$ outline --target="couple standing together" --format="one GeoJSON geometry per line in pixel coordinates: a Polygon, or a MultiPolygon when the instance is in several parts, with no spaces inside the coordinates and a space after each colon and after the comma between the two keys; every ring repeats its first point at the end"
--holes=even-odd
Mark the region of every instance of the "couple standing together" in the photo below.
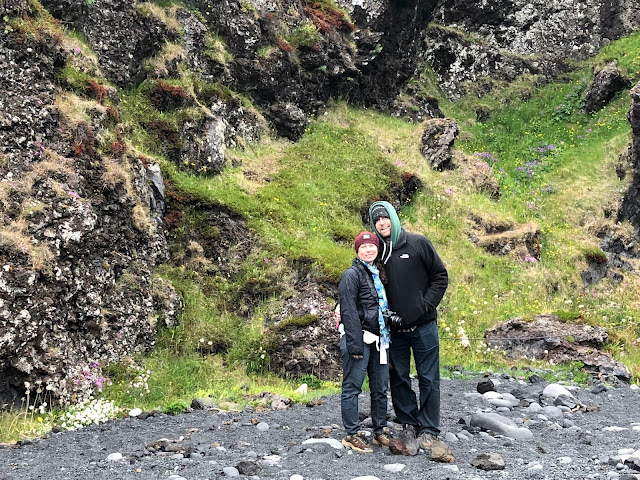
{"type": "Polygon", "coordinates": [[[373,452],[366,438],[359,435],[358,399],[366,373],[369,377],[374,444],[388,447],[392,442],[387,425],[387,385],[390,379],[391,396],[397,423],[403,424],[403,438],[407,441],[417,441],[417,445],[427,451],[433,447],[439,433],[440,400],[439,347],[436,310],[448,286],[447,270],[431,243],[425,236],[409,232],[401,228],[398,215],[390,203],[378,201],[369,207],[369,220],[374,233],[362,232],[355,239],[356,256],[351,267],[343,273],[339,285],[340,307],[340,345],[343,368],[341,403],[342,421],[347,434],[341,443],[355,451],[373,452]],[[413,352],[419,383],[419,400],[411,387],[410,361],[413,352]]]}

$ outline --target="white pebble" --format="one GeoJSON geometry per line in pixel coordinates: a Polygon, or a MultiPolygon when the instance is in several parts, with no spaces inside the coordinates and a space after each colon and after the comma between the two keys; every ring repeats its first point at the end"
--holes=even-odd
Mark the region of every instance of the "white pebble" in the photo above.
{"type": "Polygon", "coordinates": [[[239,470],[234,467],[224,467],[223,470],[224,475],[230,477],[239,477],[239,470]]]}
{"type": "Polygon", "coordinates": [[[123,455],[121,453],[117,452],[109,455],[108,454],[107,461],[118,461],[122,459],[123,457],[123,455]]]}
{"type": "Polygon", "coordinates": [[[405,464],[398,463],[395,463],[391,464],[387,464],[383,467],[385,471],[392,472],[399,472],[403,470],[406,466],[405,464]]]}

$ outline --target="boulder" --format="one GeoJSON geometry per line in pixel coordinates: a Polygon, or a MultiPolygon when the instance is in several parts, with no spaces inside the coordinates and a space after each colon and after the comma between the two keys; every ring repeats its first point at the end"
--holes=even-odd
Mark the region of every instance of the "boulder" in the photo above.
{"type": "Polygon", "coordinates": [[[542,314],[528,320],[519,317],[499,324],[485,331],[485,338],[489,346],[500,348],[505,351],[507,356],[511,358],[517,358],[524,357],[550,361],[557,363],[576,361],[582,362],[586,371],[598,375],[604,375],[614,382],[621,380],[627,382],[631,379],[630,372],[624,364],[615,360],[611,355],[599,350],[606,343],[608,336],[605,328],[565,322],[560,322],[556,315],[542,314]]]}
{"type": "Polygon", "coordinates": [[[585,110],[590,113],[598,111],[607,105],[614,97],[619,92],[631,86],[630,80],[623,75],[618,68],[616,62],[611,62],[599,71],[595,73],[594,78],[585,95],[585,110]]]}
{"type": "Polygon", "coordinates": [[[435,118],[426,120],[421,142],[421,152],[423,156],[432,169],[440,170],[452,168],[452,150],[455,139],[459,133],[459,129],[456,121],[452,119],[435,118]]]}

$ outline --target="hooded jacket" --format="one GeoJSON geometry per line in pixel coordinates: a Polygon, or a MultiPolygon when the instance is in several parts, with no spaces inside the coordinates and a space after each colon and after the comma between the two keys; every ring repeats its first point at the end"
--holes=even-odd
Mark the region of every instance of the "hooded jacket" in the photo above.
{"type": "Polygon", "coordinates": [[[426,323],[437,319],[437,307],[441,301],[448,286],[448,274],[445,266],[431,243],[424,235],[408,232],[400,227],[400,221],[394,208],[387,202],[376,202],[371,205],[369,212],[371,227],[381,241],[380,246],[382,251],[380,257],[385,268],[388,281],[385,287],[390,309],[399,314],[403,319],[404,328],[408,328],[426,323]],[[385,240],[376,229],[371,216],[372,209],[377,205],[384,206],[391,221],[391,236],[385,240]]]}
{"type": "Polygon", "coordinates": [[[371,273],[359,258],[355,258],[351,267],[344,271],[339,282],[339,290],[341,321],[345,329],[347,352],[351,355],[362,355],[364,351],[363,330],[367,330],[376,335],[380,335],[379,322],[379,301],[371,273]]]}

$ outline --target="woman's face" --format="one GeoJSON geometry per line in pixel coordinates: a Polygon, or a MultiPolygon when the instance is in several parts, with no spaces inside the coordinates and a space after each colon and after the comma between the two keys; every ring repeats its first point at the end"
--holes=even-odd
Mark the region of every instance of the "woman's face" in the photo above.
{"type": "Polygon", "coordinates": [[[358,257],[363,261],[367,263],[372,264],[376,257],[378,253],[378,249],[375,244],[369,243],[364,243],[360,245],[360,246],[357,252],[358,257]]]}

